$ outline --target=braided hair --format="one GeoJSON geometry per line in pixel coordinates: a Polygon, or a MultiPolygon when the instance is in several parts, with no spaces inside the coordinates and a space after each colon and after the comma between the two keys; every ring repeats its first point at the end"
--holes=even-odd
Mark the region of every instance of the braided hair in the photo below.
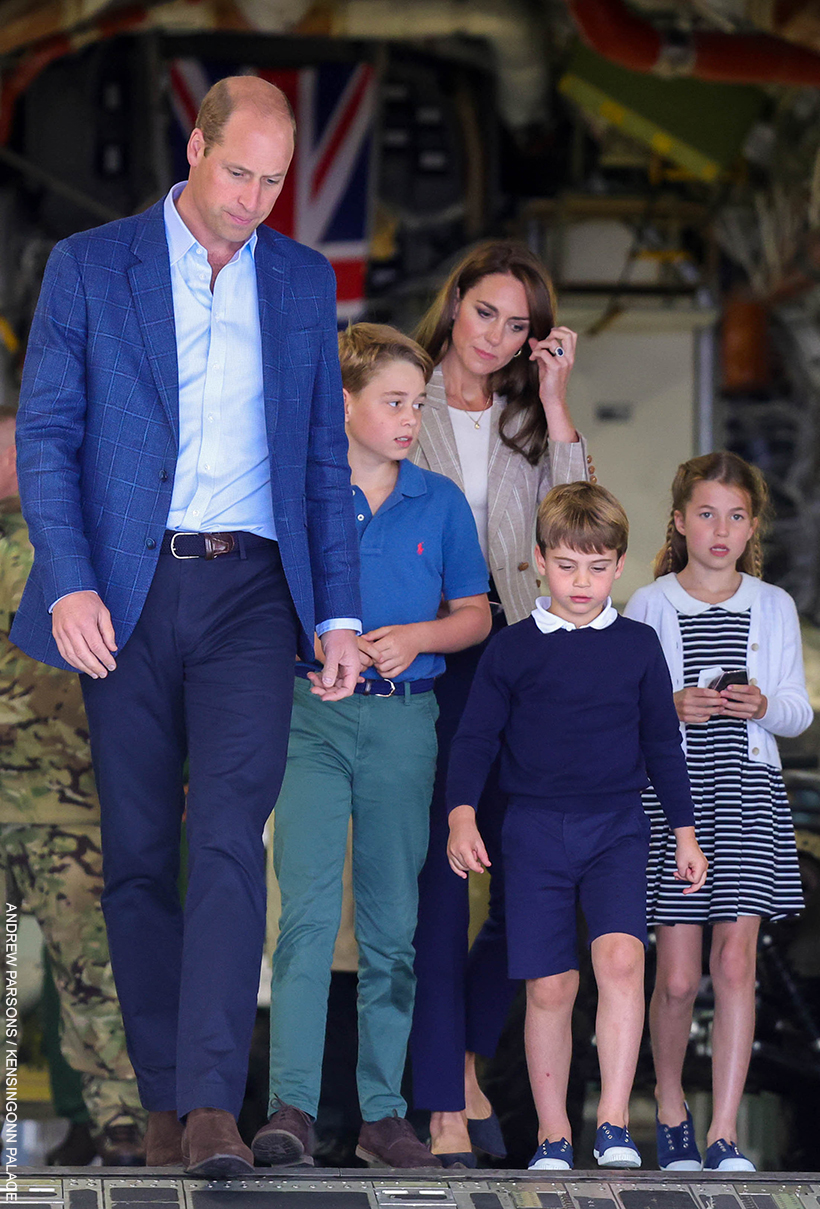
{"type": "Polygon", "coordinates": [[[763,566],[762,532],[768,518],[769,496],[767,485],[761,471],[729,451],[717,451],[688,460],[680,465],[672,484],[672,507],[664,544],[656,556],[653,568],[654,578],[673,572],[681,571],[687,565],[688,557],[685,537],[679,533],[675,524],[675,513],[683,513],[692,496],[695,485],[701,481],[711,481],[739,489],[748,496],[752,520],[757,518],[758,524],[737,564],[738,571],[761,578],[763,566]]]}

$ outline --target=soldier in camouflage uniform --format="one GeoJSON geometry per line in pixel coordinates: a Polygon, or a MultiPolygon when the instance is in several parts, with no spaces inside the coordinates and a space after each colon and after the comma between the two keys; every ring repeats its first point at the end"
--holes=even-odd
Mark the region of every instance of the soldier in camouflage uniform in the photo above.
{"type": "Polygon", "coordinates": [[[104,1162],[137,1163],[145,1160],[142,1143],[145,1115],[139,1100],[135,1076],[126,1052],[124,1031],[112,975],[100,899],[103,884],[98,801],[93,776],[86,722],[78,676],[30,660],[8,641],[10,625],[32,564],[33,554],[17,497],[14,469],[14,419],[0,416],[0,863],[4,864],[9,891],[38,920],[47,946],[61,1005],[62,1049],[68,1064],[82,1076],[83,1095],[104,1162]]]}

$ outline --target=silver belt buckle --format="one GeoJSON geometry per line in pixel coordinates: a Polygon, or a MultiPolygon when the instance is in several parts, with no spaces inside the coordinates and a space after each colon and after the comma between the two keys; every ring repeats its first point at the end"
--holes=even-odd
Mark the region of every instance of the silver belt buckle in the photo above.
{"type": "Polygon", "coordinates": [[[390,691],[387,693],[373,693],[374,696],[386,699],[392,696],[396,690],[396,686],[393,681],[386,677],[382,677],[383,680],[390,685],[390,691]]]}
{"type": "Polygon", "coordinates": [[[198,555],[191,555],[187,556],[178,554],[175,549],[175,542],[178,536],[201,536],[197,532],[189,531],[176,531],[172,536],[170,543],[170,553],[178,560],[183,561],[195,559],[201,557],[198,555]]]}

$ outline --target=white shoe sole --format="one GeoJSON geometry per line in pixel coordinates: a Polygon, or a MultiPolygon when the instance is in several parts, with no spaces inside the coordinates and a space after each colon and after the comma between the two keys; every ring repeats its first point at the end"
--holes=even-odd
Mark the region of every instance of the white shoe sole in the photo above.
{"type": "Polygon", "coordinates": [[[703,1166],[702,1161],[682,1159],[674,1161],[660,1168],[660,1170],[669,1171],[699,1171],[703,1170],[703,1166]]]}
{"type": "Polygon", "coordinates": [[[612,1146],[600,1153],[596,1150],[592,1151],[600,1167],[625,1168],[641,1168],[641,1157],[632,1148],[612,1146]]]}
{"type": "Polygon", "coordinates": [[[544,1158],[532,1163],[528,1165],[528,1170],[572,1170],[571,1166],[566,1160],[548,1158],[544,1158]]]}
{"type": "Polygon", "coordinates": [[[731,1171],[740,1172],[754,1172],[757,1170],[754,1164],[748,1159],[741,1159],[729,1158],[721,1161],[716,1168],[706,1168],[703,1170],[712,1170],[722,1172],[727,1172],[731,1171]]]}

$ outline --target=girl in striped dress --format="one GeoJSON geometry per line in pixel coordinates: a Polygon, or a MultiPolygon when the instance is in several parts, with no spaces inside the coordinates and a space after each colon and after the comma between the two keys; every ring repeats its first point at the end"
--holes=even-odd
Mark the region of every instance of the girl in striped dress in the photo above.
{"type": "Polygon", "coordinates": [[[650,1029],[656,1074],[658,1158],[661,1169],[751,1171],[755,1167],[737,1148],[737,1117],[754,1038],[756,945],[761,918],[778,919],[799,912],[803,906],[793,826],[774,735],[798,736],[813,720],[805,686],[798,616],[789,594],[762,581],[761,525],[767,506],[767,489],[761,473],[734,454],[719,451],[681,464],[672,486],[673,505],[665,544],[655,561],[655,582],[634,594],[624,613],[654,626],[670,667],[695,802],[697,835],[711,866],[706,886],[698,896],[683,896],[674,878],[674,853],[660,805],[649,790],[644,802],[653,824],[648,873],[648,921],[657,931],[657,977],[650,1008],[650,1029]],[[702,967],[703,926],[712,927],[710,969],[715,998],[713,1033],[713,1106],[705,1163],[701,1160],[682,1086],[682,1070],[702,967]],[[708,686],[721,670],[749,680],[720,689],[708,686]]]}

